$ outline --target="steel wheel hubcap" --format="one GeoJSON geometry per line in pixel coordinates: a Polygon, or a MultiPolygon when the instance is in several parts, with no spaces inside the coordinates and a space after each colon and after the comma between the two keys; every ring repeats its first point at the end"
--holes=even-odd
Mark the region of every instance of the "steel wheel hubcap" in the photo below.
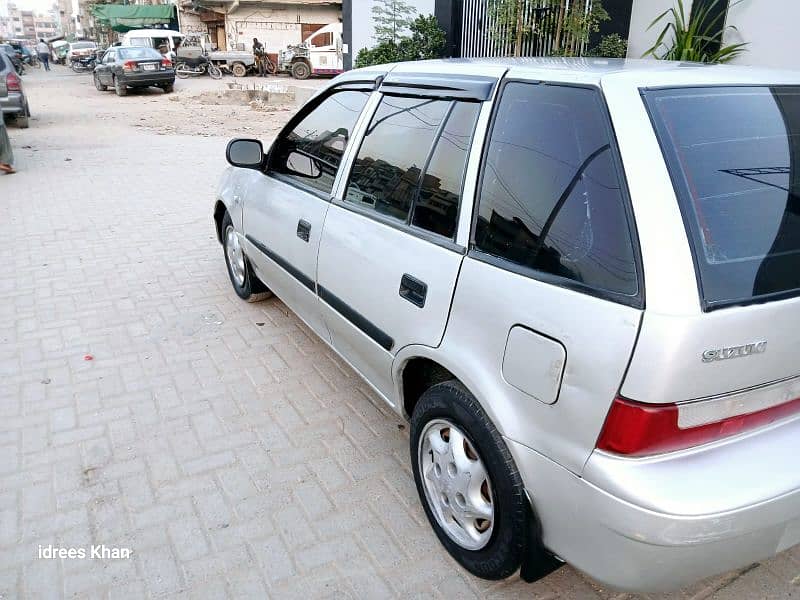
{"type": "Polygon", "coordinates": [[[225,244],[226,256],[229,267],[234,280],[240,287],[244,285],[245,279],[245,263],[243,251],[238,237],[232,225],[226,229],[225,238],[225,244]]]}
{"type": "Polygon", "coordinates": [[[467,550],[480,550],[490,541],[494,522],[494,505],[491,484],[487,471],[473,444],[459,428],[445,419],[436,419],[427,424],[420,437],[418,448],[418,466],[427,501],[439,525],[454,542],[467,550]]]}

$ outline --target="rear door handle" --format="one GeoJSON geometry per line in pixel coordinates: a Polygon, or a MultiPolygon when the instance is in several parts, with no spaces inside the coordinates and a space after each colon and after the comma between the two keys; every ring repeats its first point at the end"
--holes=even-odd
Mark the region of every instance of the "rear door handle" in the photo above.
{"type": "Polygon", "coordinates": [[[306,242],[309,242],[311,229],[311,224],[306,221],[301,219],[298,223],[296,233],[298,238],[306,242]]]}
{"type": "Polygon", "coordinates": [[[399,293],[402,298],[423,309],[425,304],[427,292],[427,284],[424,282],[408,274],[404,274],[401,279],[399,293]]]}

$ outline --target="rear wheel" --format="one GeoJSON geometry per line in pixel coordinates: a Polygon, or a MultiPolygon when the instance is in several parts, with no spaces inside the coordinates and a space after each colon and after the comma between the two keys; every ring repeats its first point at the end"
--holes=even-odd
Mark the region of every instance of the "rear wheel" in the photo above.
{"type": "Polygon", "coordinates": [[[97,74],[95,72],[94,77],[94,84],[97,90],[100,91],[105,91],[107,90],[107,86],[101,83],[99,78],[97,74]]]}
{"type": "Polygon", "coordinates": [[[127,87],[120,79],[115,77],[114,80],[114,88],[117,95],[118,96],[122,97],[127,95],[128,91],[127,87]]]}
{"type": "Polygon", "coordinates": [[[175,68],[176,76],[183,79],[190,77],[191,72],[188,66],[185,62],[182,62],[177,64],[175,68]]]}
{"type": "Polygon", "coordinates": [[[234,289],[238,296],[248,302],[256,302],[271,297],[272,293],[268,289],[256,276],[249,261],[244,253],[241,243],[233,225],[230,215],[226,212],[222,224],[222,240],[228,273],[234,289]]]}
{"type": "Polygon", "coordinates": [[[307,63],[301,61],[293,64],[292,67],[292,76],[297,79],[303,80],[308,78],[311,73],[310,68],[307,63]]]}
{"type": "Polygon", "coordinates": [[[162,89],[166,94],[171,93],[174,91],[174,85],[173,83],[169,83],[162,86],[162,89]]]}
{"type": "Polygon", "coordinates": [[[232,65],[231,69],[232,73],[236,77],[242,77],[246,76],[247,72],[247,68],[242,62],[237,62],[232,65]]]}
{"type": "Polygon", "coordinates": [[[207,69],[209,74],[213,79],[217,80],[222,78],[222,74],[221,70],[217,66],[212,63],[209,63],[207,69]]]}
{"type": "Polygon", "coordinates": [[[27,103],[26,104],[23,112],[18,114],[15,119],[15,124],[20,128],[24,129],[29,128],[30,122],[30,112],[27,103]]]}
{"type": "Polygon", "coordinates": [[[410,447],[413,472],[419,496],[429,521],[440,541],[453,558],[472,574],[485,579],[495,580],[508,577],[518,569],[527,553],[536,552],[531,536],[532,516],[522,480],[509,451],[499,433],[473,395],[458,381],[452,380],[433,386],[423,393],[412,414],[410,447]]]}

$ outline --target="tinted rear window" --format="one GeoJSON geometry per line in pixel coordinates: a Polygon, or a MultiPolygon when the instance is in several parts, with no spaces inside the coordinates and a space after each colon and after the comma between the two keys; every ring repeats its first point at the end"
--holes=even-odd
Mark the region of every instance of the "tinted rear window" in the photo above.
{"type": "Polygon", "coordinates": [[[77,42],[72,44],[72,48],[75,49],[82,49],[95,48],[96,44],[92,42],[77,42]]]}
{"type": "Polygon", "coordinates": [[[670,170],[693,247],[705,308],[788,297],[800,293],[800,113],[800,87],[723,87],[647,91],[646,97],[670,170]]]}
{"type": "Polygon", "coordinates": [[[140,47],[142,48],[121,48],[117,51],[121,59],[161,59],[162,57],[158,51],[152,48],[140,47]]]}

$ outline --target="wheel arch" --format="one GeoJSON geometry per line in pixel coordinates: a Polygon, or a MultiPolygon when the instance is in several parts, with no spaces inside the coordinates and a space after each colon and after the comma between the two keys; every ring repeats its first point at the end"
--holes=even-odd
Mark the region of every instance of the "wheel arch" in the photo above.
{"type": "Polygon", "coordinates": [[[406,419],[410,419],[413,409],[423,392],[433,385],[451,379],[457,380],[472,394],[503,436],[504,429],[495,410],[485,399],[491,397],[491,391],[460,365],[448,359],[446,355],[437,349],[426,346],[408,346],[399,351],[393,363],[393,376],[398,409],[406,419]]]}
{"type": "Polygon", "coordinates": [[[214,208],[213,216],[218,243],[222,244],[222,223],[224,216],[228,210],[226,205],[221,199],[217,199],[214,208]]]}

